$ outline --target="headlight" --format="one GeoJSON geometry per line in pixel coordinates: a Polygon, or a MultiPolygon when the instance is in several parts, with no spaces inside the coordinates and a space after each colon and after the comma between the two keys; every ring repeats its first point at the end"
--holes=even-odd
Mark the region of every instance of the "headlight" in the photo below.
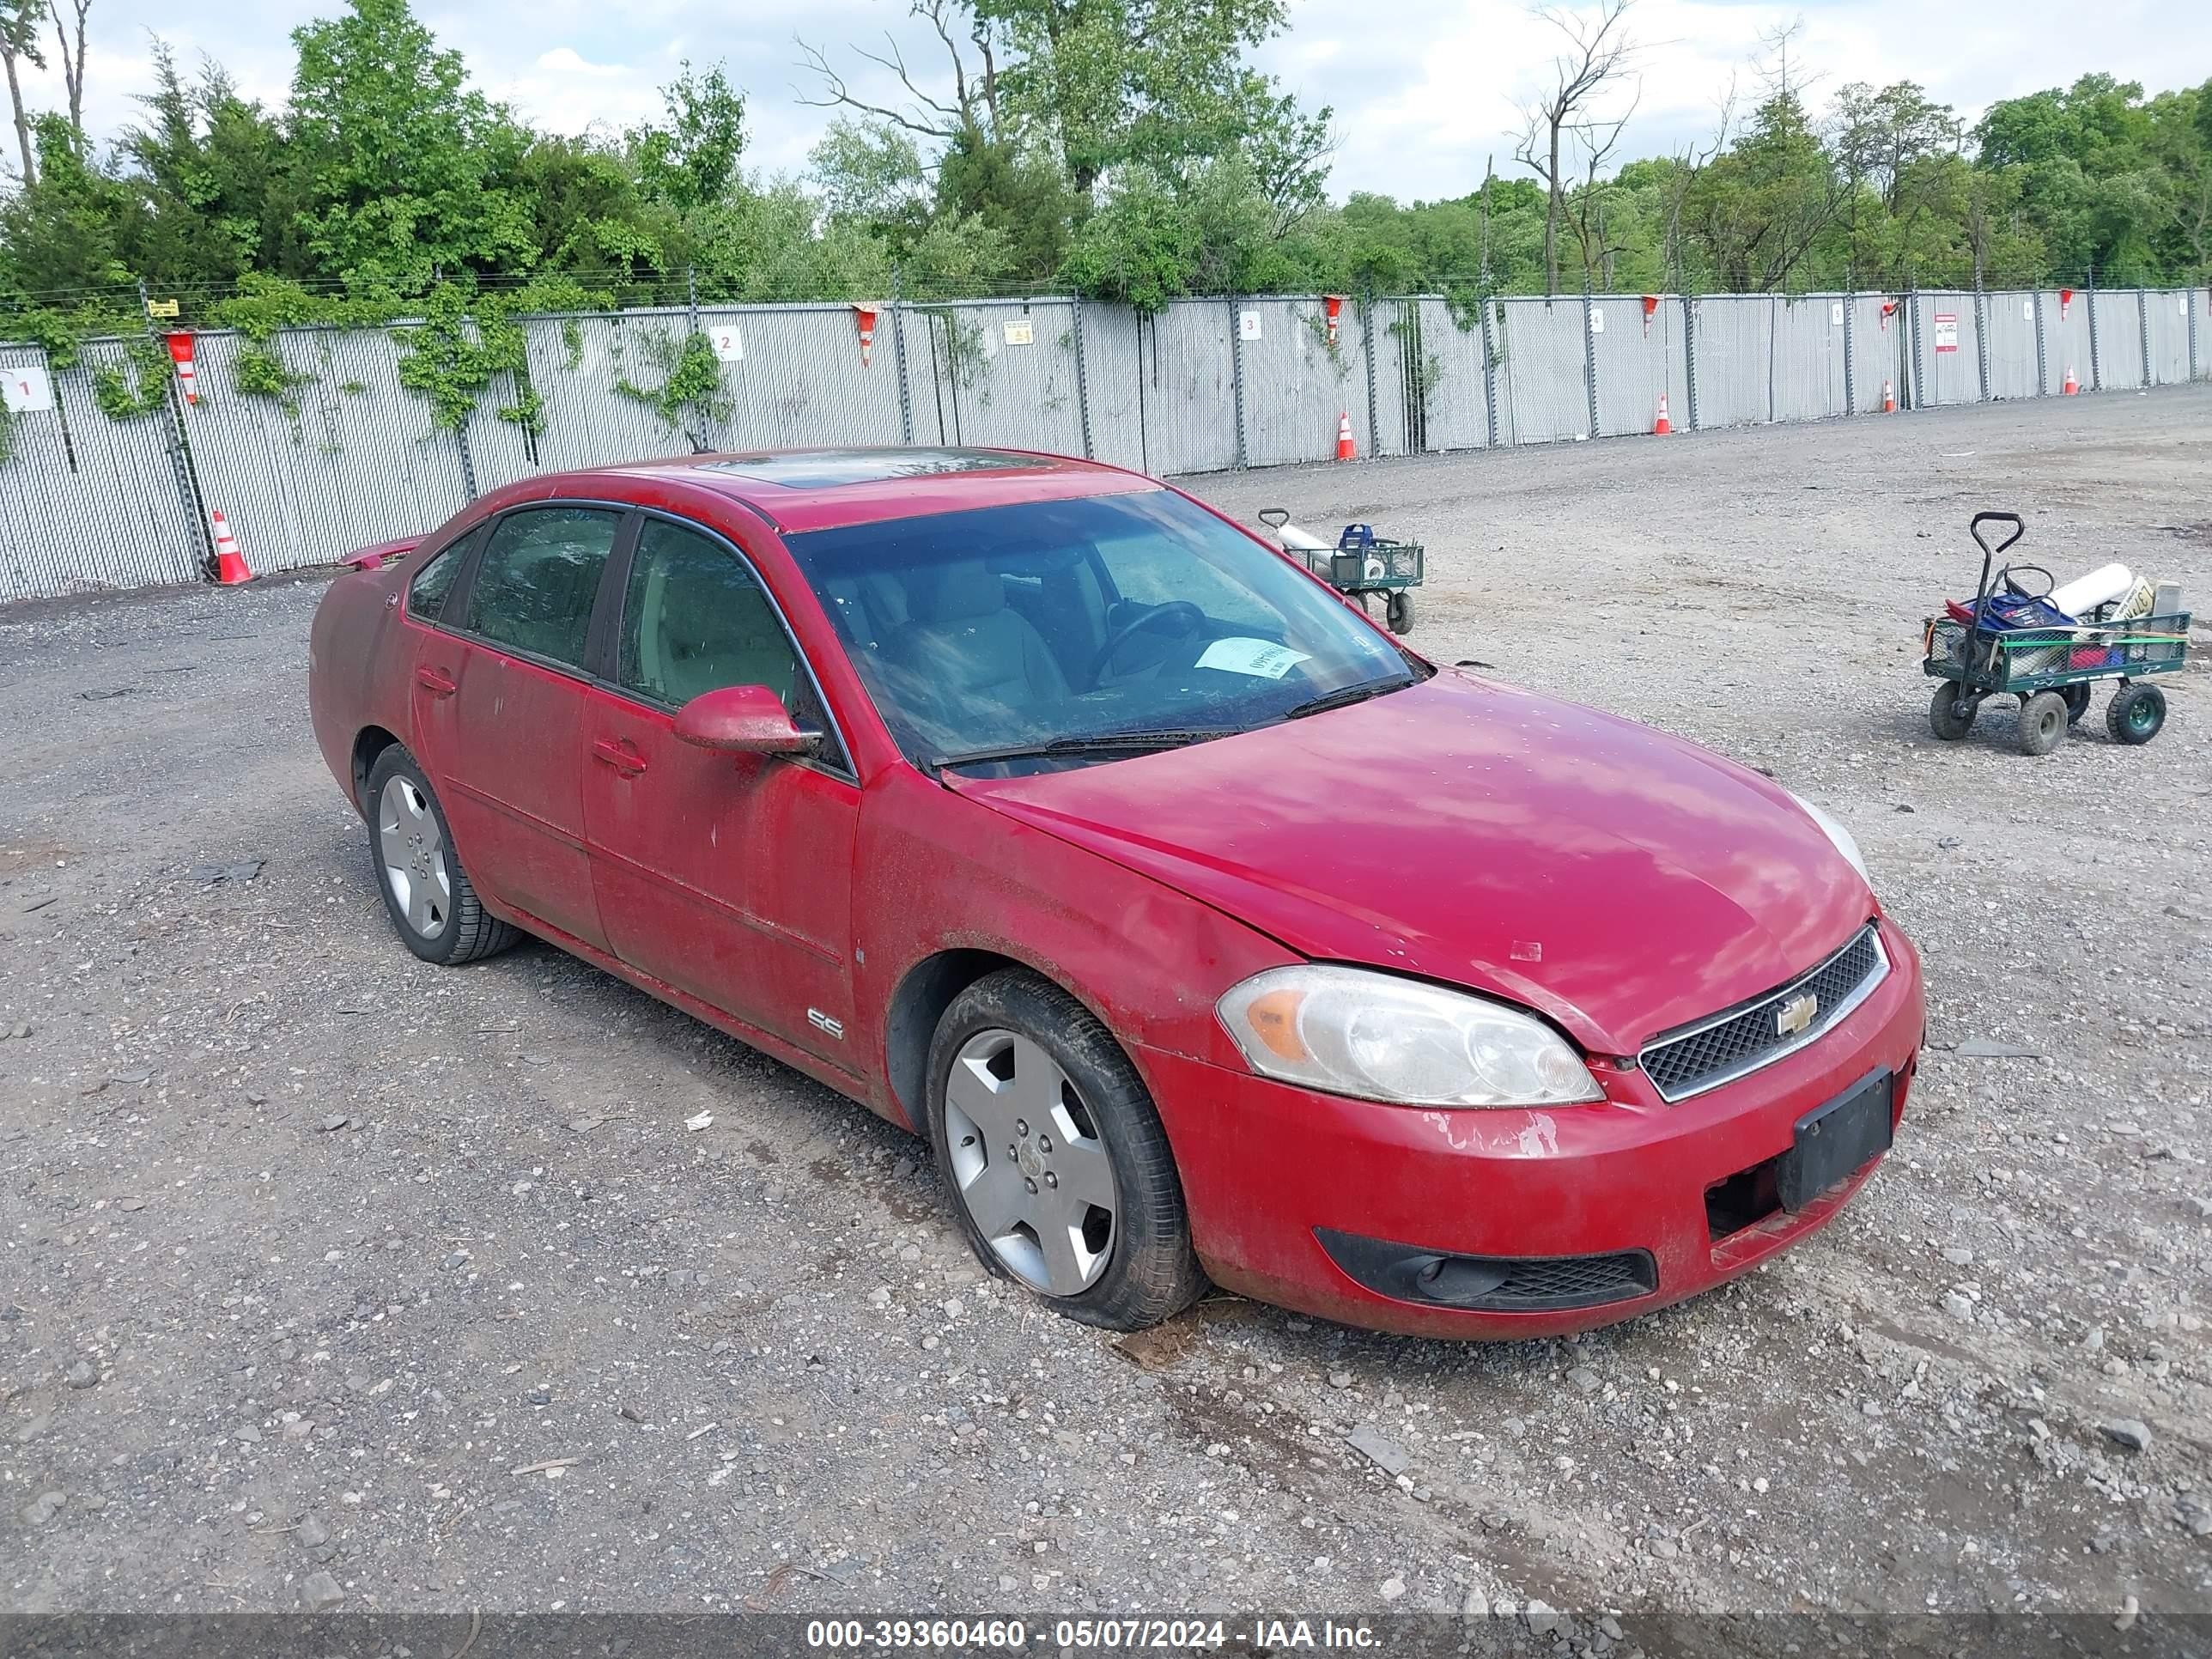
{"type": "Polygon", "coordinates": [[[1468,1107],[1502,1107],[1568,1104],[1604,1098],[1584,1063],[1559,1036],[1539,1019],[1495,1003],[1381,973],[1311,964],[1266,971],[1233,988],[1217,1004],[1219,1017],[1255,1072],[1323,1091],[1393,1104],[1468,1107]]]}
{"type": "Polygon", "coordinates": [[[1792,792],[1792,797],[1823,831],[1838,853],[1853,866],[1871,889],[1871,877],[1860,849],[1852,835],[1841,823],[1817,805],[1792,792]]]}

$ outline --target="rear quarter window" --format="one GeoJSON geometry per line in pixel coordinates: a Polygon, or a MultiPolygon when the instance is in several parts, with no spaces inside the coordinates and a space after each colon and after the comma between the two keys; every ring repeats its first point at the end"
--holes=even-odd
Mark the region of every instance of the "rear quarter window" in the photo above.
{"type": "Polygon", "coordinates": [[[432,554],[428,560],[412,574],[408,585],[408,609],[410,615],[422,621],[441,622],[446,601],[476,534],[473,531],[432,554]]]}

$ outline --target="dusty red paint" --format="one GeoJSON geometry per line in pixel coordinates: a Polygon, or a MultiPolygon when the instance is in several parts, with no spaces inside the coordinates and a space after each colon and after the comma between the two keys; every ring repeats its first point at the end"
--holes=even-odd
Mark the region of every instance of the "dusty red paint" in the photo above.
{"type": "Polygon", "coordinates": [[[1540,1010],[1594,1055],[1632,1053],[1650,1034],[1766,990],[1821,959],[1878,907],[1863,883],[1779,789],[1759,775],[1644,727],[1450,671],[1395,696],[1200,746],[1016,781],[929,778],[900,755],[777,532],[1162,485],[1088,463],[1008,456],[1006,469],[806,489],[672,462],[537,478],[493,493],[422,542],[435,550],[505,507],[549,499],[640,504],[684,515],[730,538],[753,560],[808,656],[852,760],[852,778],[769,756],[720,754],[678,739],[669,714],[415,620],[394,599],[423,562],[368,560],[331,586],[313,624],[309,701],[325,757],[350,797],[356,740],[370,726],[397,735],[431,771],[461,856],[493,910],[912,1127],[917,1123],[890,1069],[888,1012],[905,976],[941,951],[981,950],[1029,965],[1066,988],[1115,1031],[1156,1098],[1179,1160],[1200,1257],[1221,1283],[1346,1322],[1439,1334],[1526,1335],[1602,1323],[1717,1283],[1825,1220],[1835,1201],[1711,1245],[1702,1206],[1706,1185],[1789,1146],[1791,1124],[1879,1065],[1907,1080],[1923,1020],[1917,957],[1887,921],[1893,975],[1842,1026],[1799,1054],[1675,1107],[1661,1104],[1643,1075],[1598,1066],[1605,1103],[1545,1110],[1430,1111],[1343,1101],[1254,1077],[1213,1013],[1220,993],[1255,972],[1311,957],[1359,963],[1486,991],[1540,1010]],[[1549,1255],[1646,1247],[1662,1263],[1657,1297],[1586,1313],[1475,1316],[1376,1297],[1342,1274],[1314,1242],[1316,1225],[1451,1251],[1549,1255]]]}

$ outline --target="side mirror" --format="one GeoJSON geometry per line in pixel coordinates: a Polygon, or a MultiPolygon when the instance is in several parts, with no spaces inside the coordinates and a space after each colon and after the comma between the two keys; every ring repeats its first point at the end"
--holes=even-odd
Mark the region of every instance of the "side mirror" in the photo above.
{"type": "Polygon", "coordinates": [[[683,706],[677,714],[672,732],[680,741],[714,751],[766,755],[786,755],[809,752],[817,740],[796,726],[775,693],[763,684],[726,687],[702,694],[683,706]]]}

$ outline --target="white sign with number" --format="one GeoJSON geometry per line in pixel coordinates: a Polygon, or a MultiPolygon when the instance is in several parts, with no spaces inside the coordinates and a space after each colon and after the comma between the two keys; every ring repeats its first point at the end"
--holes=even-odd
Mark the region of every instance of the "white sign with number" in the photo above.
{"type": "Polygon", "coordinates": [[[719,325],[711,331],[711,340],[714,351],[719,361],[728,362],[741,362],[744,358],[741,331],[734,323],[719,325]]]}
{"type": "Polygon", "coordinates": [[[2034,319],[2034,306],[2033,301],[2022,301],[2022,320],[2033,323],[2034,319]]]}
{"type": "Polygon", "coordinates": [[[1602,308],[1593,307],[1589,313],[1589,330],[1594,334],[1601,334],[1605,329],[1605,313],[1602,308]]]}
{"type": "Polygon", "coordinates": [[[1843,327],[1844,324],[1844,307],[1841,301],[1831,303],[1831,327],[1843,327]]]}
{"type": "Polygon", "coordinates": [[[1242,310],[1238,316],[1238,337],[1244,341],[1259,341],[1261,337],[1261,315],[1257,310],[1242,310]]]}
{"type": "Polygon", "coordinates": [[[54,406],[53,391],[46,368],[40,366],[20,366],[5,369],[4,390],[0,390],[0,401],[11,414],[51,410],[54,406]]]}

